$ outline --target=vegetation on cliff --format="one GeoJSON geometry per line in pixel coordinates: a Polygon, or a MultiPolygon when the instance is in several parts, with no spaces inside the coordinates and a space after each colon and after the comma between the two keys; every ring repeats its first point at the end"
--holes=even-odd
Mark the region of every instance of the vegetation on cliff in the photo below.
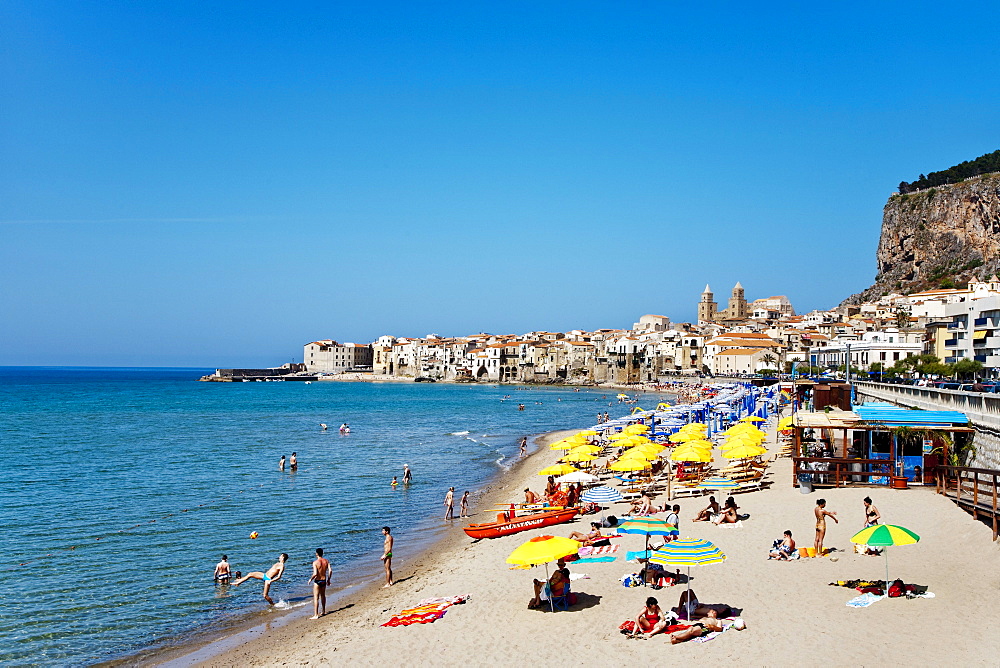
{"type": "Polygon", "coordinates": [[[899,193],[904,194],[941,185],[956,183],[960,182],[967,178],[993,172],[1000,172],[1000,149],[979,157],[971,161],[966,161],[942,171],[935,172],[925,175],[921,174],[918,179],[911,183],[902,180],[898,187],[899,193]]]}

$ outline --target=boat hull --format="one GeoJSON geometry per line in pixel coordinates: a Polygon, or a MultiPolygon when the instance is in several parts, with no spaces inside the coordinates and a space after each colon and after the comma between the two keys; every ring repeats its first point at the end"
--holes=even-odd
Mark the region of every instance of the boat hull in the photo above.
{"type": "Polygon", "coordinates": [[[516,517],[511,522],[497,522],[471,525],[464,528],[465,533],[474,539],[493,538],[509,535],[527,530],[564,523],[576,516],[579,511],[575,508],[570,508],[516,517]]]}

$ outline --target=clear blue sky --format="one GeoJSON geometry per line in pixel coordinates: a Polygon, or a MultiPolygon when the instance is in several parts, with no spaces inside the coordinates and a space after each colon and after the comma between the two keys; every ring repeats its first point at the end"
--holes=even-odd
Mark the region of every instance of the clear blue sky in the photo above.
{"type": "Polygon", "coordinates": [[[0,5],[0,365],[270,365],[301,358],[301,344],[320,338],[366,342],[381,334],[410,335],[627,327],[645,312],[689,320],[706,281],[723,301],[734,282],[742,281],[750,298],[786,293],[799,311],[830,307],[873,281],[882,205],[897,183],[1000,148],[1000,77],[995,5],[923,3],[806,4],[594,3],[315,3],[305,8],[250,2],[64,2],[9,0],[0,5]]]}

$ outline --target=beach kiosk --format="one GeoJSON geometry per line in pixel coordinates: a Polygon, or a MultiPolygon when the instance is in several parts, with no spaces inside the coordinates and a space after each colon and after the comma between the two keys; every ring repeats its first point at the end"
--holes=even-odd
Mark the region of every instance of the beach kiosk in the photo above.
{"type": "Polygon", "coordinates": [[[798,474],[810,474],[812,486],[883,485],[904,488],[911,484],[933,484],[936,467],[947,461],[948,453],[956,446],[962,446],[974,433],[965,414],[957,411],[932,411],[914,410],[880,402],[873,402],[854,407],[851,411],[830,408],[815,412],[797,412],[793,427],[793,485],[798,486],[798,474]]]}

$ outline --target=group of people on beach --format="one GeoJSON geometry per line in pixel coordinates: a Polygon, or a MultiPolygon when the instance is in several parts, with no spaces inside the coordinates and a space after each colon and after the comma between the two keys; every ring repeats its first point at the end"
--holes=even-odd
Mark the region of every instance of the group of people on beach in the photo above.
{"type": "MultiPolygon", "coordinates": [[[[231,584],[236,588],[252,578],[263,582],[262,596],[269,604],[274,605],[274,601],[270,596],[271,585],[283,577],[289,557],[288,553],[281,553],[275,563],[265,571],[254,571],[242,576],[239,572],[233,573],[226,554],[222,555],[222,560],[215,566],[214,581],[220,584],[231,584]]],[[[332,567],[330,561],[325,557],[323,548],[316,548],[310,576],[308,580],[312,587],[314,615],[310,619],[314,620],[326,614],[326,592],[332,578],[332,567]]],[[[385,583],[383,589],[393,586],[392,562],[394,539],[389,526],[383,526],[382,531],[384,538],[381,560],[385,574],[385,583]]]]}

